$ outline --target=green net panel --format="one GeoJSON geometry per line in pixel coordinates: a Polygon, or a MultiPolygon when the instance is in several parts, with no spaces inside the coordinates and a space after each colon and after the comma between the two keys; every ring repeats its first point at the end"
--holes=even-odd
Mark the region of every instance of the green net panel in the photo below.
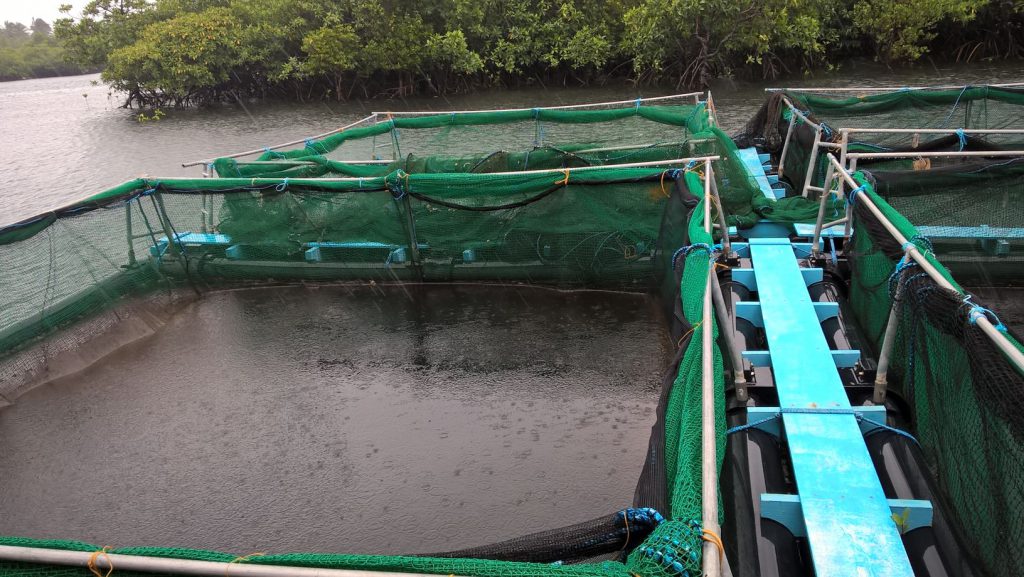
{"type": "Polygon", "coordinates": [[[676,154],[692,139],[706,132],[710,127],[706,104],[649,105],[638,101],[635,105],[617,108],[562,110],[544,109],[449,113],[409,116],[374,115],[367,122],[320,139],[306,141],[303,147],[290,150],[267,150],[255,160],[222,158],[212,162],[217,174],[223,177],[244,177],[261,176],[292,177],[336,175],[353,176],[380,176],[401,168],[408,173],[431,172],[490,172],[539,169],[577,165],[620,164],[685,157],[693,154],[676,154]],[[377,164],[355,163],[350,160],[384,161],[377,164]]]}
{"type": "MultiPolygon", "coordinates": [[[[973,307],[961,293],[941,289],[916,265],[897,269],[904,251],[862,204],[856,204],[852,246],[847,249],[852,273],[850,299],[858,320],[876,349],[880,347],[894,295],[901,294],[898,330],[889,373],[890,387],[909,403],[914,415],[915,431],[939,485],[940,493],[972,553],[992,575],[1011,575],[1024,565],[1020,544],[1024,538],[1024,472],[1024,421],[1019,408],[1024,407],[1024,377],[968,318],[973,307]]],[[[867,184],[864,192],[907,239],[911,239],[949,281],[952,274],[929,252],[929,244],[908,221],[867,184]]],[[[1020,348],[1011,328],[1007,336],[1020,348]]],[[[868,182],[861,174],[856,176],[863,184],[868,182]]]]}
{"type": "MultiPolygon", "coordinates": [[[[791,121],[795,124],[783,161],[785,179],[799,192],[805,180],[816,130],[779,103],[783,96],[815,122],[822,123],[822,141],[841,142],[841,128],[908,129],[943,129],[945,134],[921,133],[850,133],[848,152],[867,152],[1024,150],[1024,134],[976,133],[958,133],[955,129],[1021,129],[1024,112],[1024,90],[981,86],[944,90],[903,90],[885,93],[839,93],[817,94],[790,90],[773,96],[779,100],[767,112],[770,116],[762,126],[747,126],[746,135],[762,138],[775,153],[781,153],[784,137],[791,121]]],[[[872,170],[896,167],[916,167],[921,169],[936,161],[862,159],[856,164],[859,169],[872,170]]],[[[813,168],[812,185],[820,186],[825,174],[824,148],[813,168]]]]}
{"type": "MultiPolygon", "coordinates": [[[[128,322],[149,323],[155,308],[190,298],[218,284],[298,280],[421,280],[494,279],[653,289],[658,253],[678,248],[660,232],[671,194],[703,195],[702,163],[682,163],[674,168],[620,168],[504,174],[392,172],[384,176],[349,179],[210,179],[159,181],[135,180],[68,207],[0,229],[0,306],[6,313],[0,322],[0,394],[12,401],[23,383],[65,351],[96,346],[96,336],[117,340],[128,322]]],[[[685,349],[668,403],[665,438],[670,506],[664,522],[624,560],[566,565],[455,558],[306,554],[252,556],[242,563],[489,576],[671,576],[700,574],[701,558],[700,416],[703,292],[710,269],[707,250],[688,253],[677,297],[694,328],[681,344],[685,349]]],[[[234,554],[163,548],[117,548],[112,553],[228,562],[238,559],[234,554]]],[[[88,568],[5,562],[0,567],[5,575],[90,575],[88,568]]],[[[719,465],[724,451],[724,388],[721,353],[714,348],[719,465]]],[[[4,537],[0,544],[94,552],[101,547],[85,543],[4,537]]],[[[689,240],[694,243],[708,243],[700,204],[689,219],[689,240]]]]}

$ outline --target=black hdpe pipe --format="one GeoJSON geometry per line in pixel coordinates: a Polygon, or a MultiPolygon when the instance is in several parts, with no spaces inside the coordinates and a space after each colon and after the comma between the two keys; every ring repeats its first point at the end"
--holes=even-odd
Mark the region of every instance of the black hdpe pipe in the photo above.
{"type": "Polygon", "coordinates": [[[904,545],[916,577],[972,577],[977,574],[972,568],[972,563],[956,538],[952,528],[939,503],[924,456],[916,442],[906,436],[890,431],[883,430],[868,435],[865,440],[887,498],[894,499],[917,499],[931,502],[933,507],[933,519],[931,527],[922,527],[906,533],[902,536],[904,545]]]}

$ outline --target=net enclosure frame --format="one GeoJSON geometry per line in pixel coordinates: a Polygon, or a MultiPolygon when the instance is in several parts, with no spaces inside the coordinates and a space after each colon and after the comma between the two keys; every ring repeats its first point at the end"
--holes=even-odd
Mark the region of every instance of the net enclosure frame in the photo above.
{"type": "MultiPolygon", "coordinates": [[[[681,337],[679,370],[666,376],[682,390],[685,382],[696,383],[700,410],[687,416],[702,433],[686,461],[678,448],[679,460],[668,464],[678,488],[684,475],[701,488],[696,493],[684,498],[669,485],[671,499],[696,501],[696,509],[676,509],[667,520],[651,509],[628,509],[615,514],[612,533],[623,540],[621,561],[562,566],[543,563],[494,561],[483,558],[448,558],[294,554],[242,559],[219,553],[153,548],[109,549],[75,542],[0,538],[0,567],[12,574],[37,571],[39,563],[77,568],[204,575],[232,573],[270,577],[300,574],[348,577],[439,574],[490,577],[521,575],[529,577],[617,577],[678,575],[685,565],[690,571],[721,576],[719,499],[717,473],[721,465],[723,442],[722,367],[711,295],[716,251],[684,253],[681,248],[671,258],[685,273],[672,295],[681,302],[694,329],[681,337]],[[684,371],[683,367],[701,367],[700,371],[684,371]]],[[[211,195],[237,189],[285,192],[292,188],[316,190],[321,194],[364,194],[369,188],[405,201],[415,194],[417,181],[428,182],[435,175],[405,175],[398,173],[379,178],[325,178],[303,179],[273,178],[229,179],[140,178],[32,218],[0,228],[0,248],[34,240],[66,222],[99,214],[123,217],[126,267],[121,274],[152,267],[159,268],[188,252],[173,240],[181,236],[164,204],[173,194],[211,195]],[[153,205],[143,231],[132,228],[132,216],[143,202],[153,205]],[[134,251],[140,240],[151,249],[142,255],[134,251]],[[162,246],[156,236],[163,234],[166,241],[162,246]]],[[[590,180],[600,182],[604,174],[616,174],[624,182],[641,181],[664,190],[666,180],[699,201],[688,214],[689,242],[711,244],[715,228],[725,229],[725,216],[714,180],[718,154],[668,160],[614,165],[467,175],[463,179],[547,178],[559,189],[590,180]]],[[[64,316],[45,310],[30,322],[44,322],[35,337],[16,335],[21,341],[36,341],[76,327],[84,320],[80,315],[64,316]]],[[[113,284],[100,290],[116,302],[139,289],[130,284],[115,291],[113,284]]],[[[216,221],[202,217],[210,235],[217,234],[216,221]]],[[[406,247],[415,252],[418,243],[410,242],[406,247]]],[[[204,199],[201,212],[208,208],[204,199]]]]}
{"type": "MultiPolygon", "coordinates": [[[[211,157],[199,160],[183,162],[181,166],[185,168],[196,166],[202,167],[202,177],[214,177],[213,163],[220,159],[238,159],[261,154],[261,159],[257,160],[243,161],[244,164],[264,163],[269,161],[263,157],[275,155],[274,151],[297,145],[307,145],[361,126],[392,122],[397,117],[461,117],[499,113],[507,114],[524,113],[535,114],[542,111],[573,111],[625,105],[633,105],[638,109],[643,103],[663,102],[673,100],[692,100],[695,106],[700,104],[703,92],[691,92],[654,97],[640,97],[636,99],[526,108],[487,109],[448,111],[425,110],[415,111],[374,111],[369,115],[335,129],[309,137],[285,142],[265,147],[211,157]]],[[[372,164],[386,162],[379,159],[361,159],[346,161],[353,164],[372,164]]],[[[714,109],[709,91],[707,101],[709,108],[714,109]]],[[[397,154],[391,159],[397,161],[397,154]]]]}

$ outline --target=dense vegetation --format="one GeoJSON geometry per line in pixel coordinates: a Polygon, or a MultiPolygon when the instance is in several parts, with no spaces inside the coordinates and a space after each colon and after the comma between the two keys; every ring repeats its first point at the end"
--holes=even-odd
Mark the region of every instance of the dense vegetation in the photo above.
{"type": "Polygon", "coordinates": [[[187,104],[282,94],[296,99],[386,96],[460,91],[479,86],[533,83],[601,83],[612,77],[695,88],[723,75],[767,77],[832,65],[846,58],[867,56],[886,63],[907,63],[925,57],[966,60],[1020,57],[1024,51],[1024,2],[1014,0],[154,0],[92,0],[79,17],[57,20],[55,32],[74,64],[103,68],[103,79],[127,94],[128,105],[187,104]]]}
{"type": "Polygon", "coordinates": [[[51,26],[42,19],[35,19],[29,28],[22,23],[6,22],[0,30],[0,81],[77,74],[89,71],[81,65],[71,63],[66,60],[64,51],[52,34],[51,26]]]}

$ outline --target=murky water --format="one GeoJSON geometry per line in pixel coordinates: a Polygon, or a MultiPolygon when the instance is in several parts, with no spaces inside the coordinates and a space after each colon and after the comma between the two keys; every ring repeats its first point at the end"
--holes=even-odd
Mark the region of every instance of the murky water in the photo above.
{"type": "Polygon", "coordinates": [[[448,286],[287,288],[215,293],[180,314],[156,336],[115,355],[77,377],[31,391],[0,413],[0,534],[78,539],[101,544],[200,547],[238,552],[293,551],[419,553],[478,545],[585,520],[629,506],[642,463],[669,347],[662,321],[650,297],[620,293],[555,291],[538,288],[453,285],[448,286]]]}
{"type": "MultiPolygon", "coordinates": [[[[0,83],[0,164],[5,168],[5,183],[0,193],[0,226],[85,196],[140,175],[159,176],[199,175],[198,168],[182,169],[180,163],[238,151],[249,150],[319,134],[366,116],[372,111],[423,109],[439,110],[523,107],[628,99],[666,94],[666,89],[638,89],[623,82],[581,89],[543,88],[486,92],[449,98],[418,98],[399,101],[288,103],[271,102],[228,105],[198,110],[171,110],[161,122],[138,122],[138,112],[119,108],[121,101],[98,82],[96,75],[0,83]]],[[[996,64],[937,67],[923,63],[911,70],[892,70],[870,63],[848,63],[833,73],[762,83],[717,82],[713,87],[721,124],[729,131],[741,127],[760,106],[766,86],[892,86],[1011,82],[1023,80],[1018,62],[996,64]]]]}

